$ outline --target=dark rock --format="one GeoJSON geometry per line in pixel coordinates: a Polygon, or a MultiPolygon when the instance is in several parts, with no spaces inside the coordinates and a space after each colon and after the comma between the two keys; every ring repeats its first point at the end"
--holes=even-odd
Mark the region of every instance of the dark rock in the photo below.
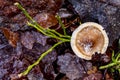
{"type": "Polygon", "coordinates": [[[102,65],[104,65],[110,62],[111,59],[109,58],[111,57],[106,54],[102,54],[98,53],[100,54],[96,53],[93,55],[92,56],[92,60],[91,60],[93,64],[94,65],[98,66],[98,67],[102,65]]]}
{"type": "Polygon", "coordinates": [[[93,73],[95,74],[91,74],[83,79],[84,80],[102,80],[102,74],[100,73],[93,73]]]}
{"type": "Polygon", "coordinates": [[[65,53],[65,55],[62,55],[58,57],[58,62],[57,63],[60,67],[60,72],[66,74],[67,77],[71,80],[79,79],[82,78],[85,73],[83,66],[79,63],[79,58],[70,54],[71,53],[65,53]]]}
{"type": "Polygon", "coordinates": [[[55,50],[54,50],[51,52],[46,56],[44,57],[46,58],[42,59],[42,62],[47,64],[48,63],[49,64],[55,61],[57,56],[57,54],[55,50]]]}
{"type": "Polygon", "coordinates": [[[57,14],[62,18],[67,18],[72,16],[73,14],[68,11],[67,9],[63,8],[59,9],[59,10],[57,14]]]}
{"type": "Polygon", "coordinates": [[[17,55],[21,55],[23,53],[22,48],[22,44],[21,43],[17,43],[16,49],[16,53],[17,55]]]}
{"type": "Polygon", "coordinates": [[[46,56],[44,56],[46,57],[42,59],[42,61],[41,65],[42,71],[44,75],[45,78],[50,80],[54,80],[56,76],[53,65],[52,65],[55,60],[56,60],[57,56],[56,50],[55,52],[54,50],[46,56]]]}
{"type": "Polygon", "coordinates": [[[120,7],[120,1],[118,0],[98,0],[100,1],[108,3],[114,6],[120,7]]]}
{"type": "Polygon", "coordinates": [[[1,69],[0,67],[0,78],[1,80],[3,76],[4,78],[4,75],[8,73],[7,70],[8,69],[1,69]]]}
{"type": "MultiPolygon", "coordinates": [[[[20,73],[26,69],[29,65],[34,63],[39,57],[40,55],[51,47],[50,45],[56,44],[57,40],[46,43],[46,39],[49,38],[38,32],[34,28],[27,26],[26,22],[28,21],[28,20],[20,10],[14,6],[12,5],[16,2],[17,2],[21,3],[23,7],[27,10],[30,15],[35,18],[38,17],[37,22],[42,17],[38,15],[45,13],[50,18],[54,20],[47,19],[43,25],[51,27],[50,26],[54,27],[54,24],[56,26],[56,22],[52,21],[55,20],[55,15],[61,6],[63,2],[64,1],[65,1],[64,5],[62,7],[68,10],[63,10],[63,14],[65,11],[65,15],[62,17],[71,17],[65,20],[64,19],[65,24],[70,23],[67,28],[67,32],[70,36],[75,29],[75,28],[79,26],[80,25],[73,21],[77,20],[77,22],[84,22],[91,21],[96,22],[100,24],[104,27],[108,34],[110,39],[110,45],[114,40],[114,39],[118,38],[118,35],[120,35],[119,31],[120,31],[119,25],[120,19],[120,15],[119,0],[0,0],[0,28],[6,27],[10,29],[11,31],[15,31],[21,34],[20,37],[21,38],[18,42],[16,48],[14,48],[9,45],[7,40],[1,31],[0,32],[0,80],[8,80],[18,78],[17,74],[20,73]],[[76,19],[77,16],[80,20],[76,19]],[[49,20],[49,24],[45,24],[48,22],[49,20]],[[71,16],[72,13],[72,18],[71,16]],[[14,74],[13,76],[11,75],[14,74]]],[[[55,50],[54,50],[47,55],[47,56],[43,58],[39,64],[33,68],[27,76],[20,79],[18,80],[72,80],[83,80],[83,77],[87,74],[87,75],[84,79],[86,80],[90,80],[94,79],[98,80],[102,78],[101,73],[93,73],[88,75],[86,70],[92,70],[93,65],[90,61],[86,61],[79,58],[75,55],[73,53],[70,47],[70,43],[64,43],[57,47],[55,52],[55,50]]],[[[96,65],[99,64],[105,64],[109,62],[109,58],[106,54],[101,56],[98,55],[93,59],[96,65]]],[[[115,76],[119,76],[117,71],[116,73],[115,71],[115,76]]],[[[97,68],[99,67],[98,65],[97,68]]]]}
{"type": "Polygon", "coordinates": [[[9,25],[12,31],[18,31],[20,29],[20,25],[16,23],[15,24],[11,24],[9,25]]]}
{"type": "Polygon", "coordinates": [[[26,32],[22,34],[21,38],[21,42],[26,48],[31,49],[33,48],[33,44],[35,41],[33,34],[29,32],[26,32]]]}
{"type": "Polygon", "coordinates": [[[10,76],[10,80],[28,80],[28,78],[24,76],[24,77],[19,78],[17,74],[11,74],[10,76]]]}
{"type": "Polygon", "coordinates": [[[58,42],[57,41],[57,40],[53,38],[48,38],[46,42],[48,43],[46,44],[53,45],[58,42]]]}
{"type": "MultiPolygon", "coordinates": [[[[64,78],[65,74],[62,73],[59,73],[56,77],[55,80],[64,80],[63,78],[64,78]]],[[[66,80],[66,79],[65,80],[66,80]]]]}
{"type": "Polygon", "coordinates": [[[0,49],[1,49],[7,46],[8,45],[0,45],[0,49]]]}
{"type": "Polygon", "coordinates": [[[35,75],[35,73],[31,73],[27,75],[28,79],[29,80],[46,80],[43,78],[43,74],[41,73],[35,75]]]}
{"type": "MultiPolygon", "coordinates": [[[[3,22],[11,23],[12,28],[14,25],[15,24],[19,24],[14,26],[16,26],[19,28],[15,29],[15,31],[18,30],[23,30],[23,26],[25,26],[27,21],[28,21],[28,20],[21,11],[21,10],[17,8],[18,7],[14,5],[15,2],[19,2],[28,12],[32,17],[35,17],[36,16],[40,18],[39,20],[40,22],[40,19],[44,18],[45,20],[45,16],[43,15],[40,16],[43,18],[41,18],[38,16],[36,15],[39,15],[41,13],[47,12],[45,13],[48,14],[47,22],[48,20],[49,24],[45,26],[51,26],[56,24],[57,20],[54,20],[57,18],[54,18],[54,17],[56,13],[59,9],[61,6],[63,2],[63,0],[39,0],[41,1],[35,0],[12,0],[8,1],[10,0],[0,0],[0,15],[3,17],[8,17],[3,19],[4,20],[0,19],[0,23],[2,21],[3,23],[1,24],[6,24],[3,22]]],[[[28,29],[30,28],[24,28],[24,30],[28,29]]],[[[42,24],[44,23],[44,26],[45,24],[42,20],[42,24]]]]}
{"type": "Polygon", "coordinates": [[[38,32],[33,31],[32,34],[33,34],[36,41],[36,43],[38,43],[42,45],[43,46],[47,45],[46,44],[46,41],[48,37],[43,35],[44,34],[42,34],[38,32]]]}
{"type": "Polygon", "coordinates": [[[13,5],[9,6],[10,7],[7,6],[5,7],[3,11],[5,11],[2,13],[6,16],[11,17],[18,13],[19,11],[17,7],[13,5]]]}
{"type": "Polygon", "coordinates": [[[3,18],[1,16],[0,19],[0,24],[3,22],[3,18]]]}
{"type": "MultiPolygon", "coordinates": [[[[120,16],[119,15],[120,9],[114,6],[110,5],[106,4],[108,3],[104,3],[94,0],[95,1],[89,0],[81,0],[83,1],[77,0],[68,0],[73,6],[75,10],[81,18],[81,22],[82,20],[85,21],[83,20],[88,21],[93,21],[97,22],[103,26],[107,32],[108,35],[110,40],[110,46],[114,40],[120,35],[119,32],[120,28],[119,27],[120,18],[119,18],[120,16]],[[88,19],[90,20],[87,20],[88,19]]],[[[106,2],[113,2],[117,3],[118,2],[119,4],[119,1],[117,0],[111,0],[106,2]]]]}

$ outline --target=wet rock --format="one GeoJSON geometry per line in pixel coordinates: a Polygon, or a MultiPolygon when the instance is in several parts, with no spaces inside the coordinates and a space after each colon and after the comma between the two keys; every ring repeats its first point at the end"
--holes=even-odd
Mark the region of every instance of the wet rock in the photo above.
{"type": "Polygon", "coordinates": [[[7,45],[7,46],[2,49],[0,49],[0,57],[1,55],[0,60],[0,79],[3,80],[3,79],[8,80],[9,78],[8,74],[9,76],[9,74],[12,70],[11,66],[12,62],[11,60],[10,60],[12,55],[13,55],[14,52],[12,47],[7,45]],[[11,62],[9,65],[8,62],[11,62]],[[5,77],[6,77],[6,78],[5,79],[5,77]]]}
{"type": "Polygon", "coordinates": [[[102,65],[109,63],[111,59],[109,58],[111,57],[105,54],[101,54],[95,53],[92,57],[92,61],[93,65],[101,66],[102,65]]]}
{"type": "Polygon", "coordinates": [[[17,7],[13,5],[9,6],[8,8],[8,6],[4,8],[3,14],[9,17],[11,16],[11,17],[18,13],[19,11],[17,7]]]}
{"type": "MultiPolygon", "coordinates": [[[[16,9],[13,5],[14,2],[20,2],[23,6],[29,13],[32,17],[34,17],[42,13],[48,14],[54,16],[61,6],[61,5],[64,0],[14,0],[0,0],[0,16],[2,16],[0,19],[0,27],[7,27],[11,29],[11,31],[20,31],[21,35],[21,41],[17,43],[16,49],[8,45],[8,43],[6,39],[0,31],[0,44],[2,48],[0,50],[0,79],[3,80],[10,80],[10,75],[13,74],[19,73],[25,70],[28,66],[36,61],[40,55],[51,47],[46,41],[47,37],[46,37],[40,33],[35,31],[31,31],[31,30],[35,30],[26,25],[26,21],[28,21],[21,11],[16,9]]],[[[86,72],[87,70],[91,70],[92,68],[92,64],[93,63],[82,60],[74,55],[70,53],[66,53],[64,52],[68,50],[67,49],[71,52],[70,45],[65,45],[67,46],[60,46],[57,51],[54,51],[50,53],[36,66],[30,72],[27,76],[27,77],[21,79],[28,80],[26,79],[35,80],[59,80],[59,76],[62,74],[61,80],[70,80],[74,79],[83,80],[82,78],[86,72]],[[56,66],[53,65],[55,62],[56,66]]],[[[104,26],[108,33],[110,38],[110,41],[115,39],[115,37],[118,37],[119,33],[119,13],[120,11],[118,7],[119,2],[114,3],[118,0],[109,0],[109,1],[105,0],[103,0],[107,2],[101,2],[97,0],[68,0],[70,5],[73,4],[74,9],[69,6],[66,7],[70,9],[68,10],[72,10],[76,9],[73,11],[75,15],[78,13],[80,18],[82,22],[91,21],[93,21],[101,24],[104,26]],[[110,1],[113,2],[111,3],[106,3],[110,1]],[[115,6],[111,4],[115,3],[116,6],[115,6]]],[[[87,80],[91,80],[91,78],[97,79],[96,78],[96,77],[101,78],[99,73],[95,73],[87,76],[87,80]]],[[[108,62],[108,60],[105,55],[101,58],[106,62],[104,63],[108,62]]],[[[76,26],[73,28],[72,26],[70,33],[71,34],[74,30],[76,26]]],[[[50,26],[54,26],[53,25],[50,21],[50,26]]],[[[17,76],[13,76],[14,79],[17,76]]],[[[65,2],[64,6],[64,8],[66,4],[65,2]]],[[[69,16],[69,13],[66,15],[69,16]]],[[[48,16],[48,17],[52,18],[49,16],[48,16]]],[[[45,22],[44,25],[46,25],[45,22]]]]}
{"type": "Polygon", "coordinates": [[[35,73],[31,73],[27,75],[28,79],[29,80],[44,80],[43,75],[42,73],[36,74],[35,76],[35,73]]]}
{"type": "Polygon", "coordinates": [[[60,73],[56,76],[55,80],[65,80],[68,79],[66,78],[65,74],[62,73],[60,73]],[[64,79],[63,78],[64,78],[64,79]],[[66,78],[66,79],[65,79],[66,78]]]}
{"type": "Polygon", "coordinates": [[[114,5],[120,7],[120,1],[118,0],[100,0],[100,1],[108,3],[113,5],[114,7],[114,5]]]}
{"type": "Polygon", "coordinates": [[[33,44],[35,41],[34,37],[30,32],[26,32],[22,34],[21,38],[21,42],[26,48],[31,49],[33,48],[33,44]]]}
{"type": "Polygon", "coordinates": [[[59,10],[57,14],[62,18],[67,18],[72,16],[72,12],[71,14],[67,9],[63,8],[59,9],[59,10]]]}
{"type": "MultiPolygon", "coordinates": [[[[40,64],[37,65],[40,67],[40,69],[36,69],[37,66],[31,71],[34,71],[36,74],[36,72],[40,72],[40,70],[43,74],[45,79],[54,80],[56,76],[55,72],[54,71],[53,65],[52,65],[55,60],[56,60],[57,56],[57,54],[55,50],[54,50],[51,52],[41,60],[40,64]]],[[[24,49],[23,51],[24,57],[23,55],[24,60],[23,61],[25,65],[23,66],[27,66],[26,67],[31,64],[35,62],[43,52],[47,51],[51,46],[46,44],[45,46],[41,45],[42,44],[35,43],[32,49],[31,50],[27,49],[28,50],[24,49]]]]}
{"type": "Polygon", "coordinates": [[[7,46],[8,45],[2,45],[4,44],[1,45],[0,43],[0,49],[1,49],[7,46]]]}
{"type": "Polygon", "coordinates": [[[16,60],[13,64],[13,68],[18,67],[19,68],[23,67],[23,65],[22,61],[18,60],[16,60]]]}
{"type": "Polygon", "coordinates": [[[18,78],[20,77],[16,74],[11,74],[10,76],[10,80],[28,80],[28,78],[24,76],[25,77],[18,78]]]}
{"type": "Polygon", "coordinates": [[[101,58],[101,60],[104,64],[110,62],[110,57],[107,55],[102,55],[101,58]]]}
{"type": "Polygon", "coordinates": [[[4,75],[8,73],[7,70],[8,69],[1,69],[0,67],[0,78],[1,80],[3,76],[4,78],[4,75]]]}
{"type": "Polygon", "coordinates": [[[16,48],[16,53],[17,55],[21,55],[23,53],[22,48],[22,44],[19,42],[18,41],[16,48]]]}
{"type": "Polygon", "coordinates": [[[42,59],[42,64],[41,65],[42,71],[44,75],[45,78],[50,80],[54,80],[56,76],[53,65],[52,65],[55,60],[56,60],[57,56],[56,50],[55,52],[54,50],[46,56],[44,56],[46,57],[42,59]]]}
{"type": "Polygon", "coordinates": [[[0,24],[3,22],[3,18],[1,16],[0,19],[0,24]]]}
{"type": "MultiPolygon", "coordinates": [[[[47,45],[43,46],[41,44],[35,43],[34,43],[33,49],[30,51],[33,52],[35,54],[40,55],[51,47],[51,46],[47,45]]],[[[39,57],[38,55],[37,59],[39,57]]],[[[29,51],[28,49],[27,51],[29,51]]],[[[25,49],[25,51],[26,51],[26,50],[25,49]]]]}
{"type": "MultiPolygon", "coordinates": [[[[46,25],[48,26],[52,26],[52,22],[54,26],[55,25],[57,21],[55,19],[57,18],[54,18],[54,17],[56,13],[59,9],[61,6],[63,2],[63,0],[39,0],[41,1],[35,0],[26,0],[28,1],[24,0],[9,0],[11,1],[7,0],[0,0],[0,15],[3,15],[1,16],[8,17],[3,19],[3,23],[1,24],[4,24],[4,22],[10,23],[14,25],[14,23],[19,24],[14,26],[20,27],[14,30],[23,30],[23,26],[27,25],[26,24],[26,20],[27,22],[28,20],[21,11],[20,9],[19,9],[15,6],[14,5],[15,1],[16,2],[22,3],[21,4],[28,12],[32,17],[34,17],[40,14],[41,13],[47,12],[45,13],[49,15],[47,21],[48,21],[50,25],[46,25]]],[[[44,17],[41,17],[45,19],[45,16],[43,15],[42,16],[44,17]]],[[[45,26],[45,24],[43,21],[42,24],[43,22],[45,26]]],[[[24,30],[26,30],[25,27],[24,30]]],[[[39,20],[40,22],[40,19],[39,20]]]]}
{"type": "Polygon", "coordinates": [[[47,42],[46,40],[47,44],[51,45],[55,45],[53,44],[57,43],[57,40],[53,38],[47,38],[47,42]]]}
{"type": "MultiPolygon", "coordinates": [[[[81,22],[82,20],[89,21],[95,21],[103,26],[107,32],[110,40],[110,45],[112,44],[113,40],[114,40],[120,35],[119,32],[120,29],[119,26],[120,19],[119,16],[120,18],[119,14],[120,16],[119,12],[120,12],[119,8],[118,8],[114,6],[106,4],[108,3],[104,3],[94,0],[95,1],[87,0],[81,0],[83,1],[75,0],[68,0],[73,6],[75,10],[81,18],[81,22]],[[87,20],[88,19],[90,20],[87,20]],[[93,19],[95,20],[92,20],[93,19]]],[[[114,1],[116,0],[111,0],[114,1]]],[[[116,1],[117,3],[117,0],[116,1]]]]}
{"type": "Polygon", "coordinates": [[[9,24],[10,27],[12,31],[16,31],[20,30],[20,25],[16,23],[14,24],[9,24]]]}
{"type": "Polygon", "coordinates": [[[83,79],[84,80],[102,80],[102,74],[100,73],[93,73],[95,74],[91,74],[83,79]]]}
{"type": "Polygon", "coordinates": [[[45,57],[42,61],[44,63],[49,63],[47,64],[54,62],[56,60],[57,54],[55,50],[54,50],[51,52],[46,56],[45,57]]]}
{"type": "Polygon", "coordinates": [[[12,22],[14,22],[21,23],[25,25],[25,23],[27,19],[23,14],[20,14],[16,15],[11,18],[12,22]],[[23,21],[25,22],[20,22],[23,21]]]}
{"type": "Polygon", "coordinates": [[[115,53],[118,53],[120,50],[120,36],[115,40],[114,41],[112,45],[112,49],[113,49],[115,53]]]}
{"type": "Polygon", "coordinates": [[[34,16],[39,13],[39,10],[35,8],[28,8],[27,11],[28,12],[30,16],[34,16]]]}
{"type": "Polygon", "coordinates": [[[118,6],[120,6],[120,1],[118,0],[110,0],[109,2],[118,6]]]}
{"type": "Polygon", "coordinates": [[[5,7],[8,3],[8,1],[6,0],[0,0],[0,9],[4,8],[4,5],[5,7]]]}
{"type": "Polygon", "coordinates": [[[60,72],[66,74],[67,77],[71,80],[79,79],[82,78],[85,73],[83,66],[79,63],[79,58],[70,54],[71,53],[65,53],[65,55],[62,55],[58,57],[58,62],[57,63],[60,67],[60,72]]]}
{"type": "Polygon", "coordinates": [[[42,68],[44,71],[41,72],[44,74],[44,78],[48,80],[49,79],[50,80],[54,80],[56,76],[56,74],[54,72],[53,66],[50,64],[46,64],[44,67],[44,69],[42,68]]]}
{"type": "Polygon", "coordinates": [[[67,43],[68,42],[61,44],[60,45],[56,47],[56,50],[58,55],[62,55],[65,54],[65,51],[69,50],[67,51],[71,50],[70,43],[69,42],[67,43]]]}
{"type": "Polygon", "coordinates": [[[120,78],[120,72],[117,70],[115,70],[113,74],[114,80],[119,80],[120,78]]]}
{"type": "Polygon", "coordinates": [[[43,35],[44,34],[42,34],[38,32],[32,31],[34,32],[32,32],[36,41],[36,43],[38,43],[42,45],[43,46],[47,45],[46,44],[46,41],[48,37],[43,35]]]}

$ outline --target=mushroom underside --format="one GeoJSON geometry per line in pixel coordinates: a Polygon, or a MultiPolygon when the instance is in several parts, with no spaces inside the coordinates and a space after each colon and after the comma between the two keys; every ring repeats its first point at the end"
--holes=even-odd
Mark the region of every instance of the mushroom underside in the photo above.
{"type": "Polygon", "coordinates": [[[89,26],[82,29],[82,30],[78,32],[76,39],[76,45],[79,51],[84,55],[90,57],[96,52],[100,53],[101,51],[102,53],[102,49],[104,44],[104,37],[101,31],[97,28],[93,26],[89,26]]]}

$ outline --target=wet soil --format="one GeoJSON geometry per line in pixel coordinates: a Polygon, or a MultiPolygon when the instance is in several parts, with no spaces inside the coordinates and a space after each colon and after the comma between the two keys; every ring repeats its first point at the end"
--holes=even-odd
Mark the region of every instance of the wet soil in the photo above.
{"type": "MultiPolygon", "coordinates": [[[[0,0],[0,80],[17,80],[12,78],[15,77],[11,74],[17,74],[23,71],[31,64],[37,60],[40,55],[54,44],[56,43],[56,39],[53,39],[43,35],[33,28],[26,25],[26,23],[28,20],[19,9],[15,6],[14,5],[15,2],[20,2],[23,6],[34,19],[41,25],[45,28],[49,27],[58,31],[62,33],[59,25],[55,17],[54,18],[55,14],[59,14],[61,17],[63,22],[66,26],[67,28],[66,30],[67,34],[71,35],[75,28],[79,26],[79,22],[81,21],[82,23],[90,21],[96,22],[100,24],[104,27],[107,32],[110,41],[109,46],[117,52],[119,50],[118,45],[118,38],[120,38],[120,1],[118,0],[0,0]],[[43,17],[46,16],[48,17],[43,17]]],[[[47,55],[39,64],[32,69],[28,75],[18,80],[103,80],[113,80],[113,76],[112,76],[105,70],[102,71],[98,69],[98,67],[109,62],[110,62],[110,56],[108,55],[98,55],[97,53],[93,56],[93,60],[89,61],[87,61],[77,57],[72,51],[69,43],[64,43],[55,48],[52,52],[47,55]],[[96,67],[96,69],[93,68],[96,67]],[[90,71],[89,73],[87,72],[90,71]],[[107,73],[107,78],[106,76],[107,73]]],[[[119,73],[116,72],[114,75],[118,77],[116,78],[119,80],[119,73]]],[[[109,49],[108,47],[108,51],[105,53],[110,53],[109,49]]]]}

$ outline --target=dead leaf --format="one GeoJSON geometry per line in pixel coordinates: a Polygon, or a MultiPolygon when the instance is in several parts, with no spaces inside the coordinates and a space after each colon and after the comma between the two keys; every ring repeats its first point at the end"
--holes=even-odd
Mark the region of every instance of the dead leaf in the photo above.
{"type": "Polygon", "coordinates": [[[8,41],[11,46],[16,47],[19,37],[18,39],[18,33],[10,31],[10,30],[6,28],[2,28],[3,33],[5,37],[6,37],[8,41]]]}

